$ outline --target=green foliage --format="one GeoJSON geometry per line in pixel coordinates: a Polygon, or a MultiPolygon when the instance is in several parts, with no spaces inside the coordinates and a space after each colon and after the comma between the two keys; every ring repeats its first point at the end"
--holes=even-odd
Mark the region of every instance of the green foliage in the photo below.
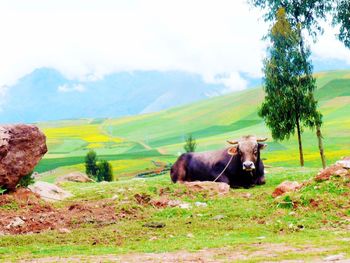
{"type": "Polygon", "coordinates": [[[339,2],[335,15],[333,19],[333,24],[335,25],[339,24],[340,26],[340,31],[338,35],[339,40],[343,42],[344,43],[346,47],[350,48],[350,1],[348,0],[339,0],[339,2]]]}
{"type": "Polygon", "coordinates": [[[109,182],[113,181],[113,170],[112,166],[108,161],[104,160],[103,160],[99,162],[97,166],[97,180],[98,182],[105,181],[109,182]]]}
{"type": "Polygon", "coordinates": [[[259,115],[265,120],[266,124],[271,130],[273,138],[277,140],[283,140],[298,132],[298,136],[300,156],[300,162],[303,167],[304,164],[301,139],[302,126],[313,128],[322,124],[322,116],[317,110],[317,102],[314,98],[313,92],[316,90],[316,81],[312,74],[312,65],[309,60],[310,54],[310,49],[305,46],[301,32],[300,26],[293,27],[288,20],[286,12],[284,8],[279,8],[276,14],[276,21],[270,31],[268,36],[271,42],[267,59],[264,62],[264,71],[265,75],[264,88],[266,95],[265,99],[259,111],[259,115]]]}
{"type": "Polygon", "coordinates": [[[281,208],[292,209],[294,205],[294,203],[290,196],[288,195],[287,195],[283,197],[282,201],[279,202],[277,206],[277,207],[281,208]]]}
{"type": "Polygon", "coordinates": [[[283,0],[248,0],[254,6],[259,7],[267,12],[264,15],[265,21],[271,22],[275,21],[275,15],[281,7],[285,9],[287,18],[292,27],[295,28],[299,26],[303,29],[306,29],[312,37],[316,38],[317,34],[322,33],[322,28],[319,22],[320,18],[321,19],[325,20],[328,13],[334,11],[335,7],[334,3],[338,2],[338,0],[309,0],[305,1],[283,0]]]}
{"type": "Polygon", "coordinates": [[[21,178],[17,186],[18,187],[22,187],[26,188],[27,187],[35,182],[34,178],[32,176],[33,172],[30,173],[21,178]]]}
{"type": "Polygon", "coordinates": [[[333,15],[333,26],[340,25],[339,30],[338,39],[344,43],[346,47],[350,48],[350,0],[309,0],[305,1],[283,0],[248,0],[253,6],[258,7],[266,11],[264,15],[265,21],[273,22],[275,19],[275,15],[281,7],[286,10],[287,18],[293,28],[300,27],[301,30],[305,29],[315,42],[318,34],[323,34],[323,29],[320,22],[322,20],[326,21],[329,14],[333,15]]]}
{"type": "Polygon", "coordinates": [[[0,188],[0,193],[1,195],[5,193],[5,192],[8,190],[1,187],[0,188]]]}
{"type": "Polygon", "coordinates": [[[311,63],[307,61],[310,55],[309,49],[306,50],[304,55],[300,48],[299,44],[301,40],[296,30],[292,29],[286,17],[285,11],[282,7],[277,13],[277,20],[271,30],[269,35],[272,45],[269,50],[269,54],[264,63],[264,71],[265,75],[264,88],[266,95],[265,100],[260,108],[259,115],[263,117],[268,127],[271,129],[273,138],[278,140],[282,140],[291,136],[295,131],[299,122],[303,122],[304,126],[315,127],[315,116],[319,116],[316,109],[317,103],[313,97],[313,93],[316,87],[314,77],[309,74],[312,70],[311,63]]]}
{"type": "Polygon", "coordinates": [[[91,177],[94,178],[97,176],[97,169],[98,171],[97,163],[97,156],[95,151],[91,150],[87,153],[87,154],[85,158],[85,166],[86,174],[91,177]]]}
{"type": "Polygon", "coordinates": [[[194,152],[197,146],[196,140],[193,137],[191,133],[186,139],[186,142],[184,146],[184,150],[187,152],[194,152]]]}

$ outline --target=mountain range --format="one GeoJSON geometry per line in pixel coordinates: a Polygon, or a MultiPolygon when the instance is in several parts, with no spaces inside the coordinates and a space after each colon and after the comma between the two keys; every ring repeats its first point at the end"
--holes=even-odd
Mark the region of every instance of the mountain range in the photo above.
{"type": "MultiPolygon", "coordinates": [[[[49,68],[40,68],[19,79],[15,85],[8,87],[6,96],[0,114],[0,123],[34,122],[52,120],[86,118],[118,117],[153,112],[193,102],[221,94],[228,88],[222,84],[207,84],[200,75],[176,71],[140,71],[115,73],[107,75],[102,78],[82,81],[69,79],[55,69],[49,68]]],[[[250,86],[258,85],[260,80],[244,76],[250,86]]]]}

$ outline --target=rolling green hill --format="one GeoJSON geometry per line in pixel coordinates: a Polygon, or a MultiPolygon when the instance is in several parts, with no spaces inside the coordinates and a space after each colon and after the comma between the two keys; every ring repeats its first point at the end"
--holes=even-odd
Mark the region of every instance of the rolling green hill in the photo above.
{"type": "MultiPolygon", "coordinates": [[[[237,138],[243,135],[252,134],[271,138],[269,131],[257,114],[257,109],[263,99],[264,95],[262,88],[257,88],[212,98],[196,103],[155,113],[127,117],[116,119],[89,119],[42,123],[38,124],[47,136],[49,152],[37,167],[37,171],[43,172],[60,167],[66,167],[56,170],[57,174],[72,170],[84,170],[82,163],[87,150],[94,149],[98,153],[101,159],[111,160],[116,174],[120,176],[127,175],[153,167],[152,160],[159,161],[173,162],[178,154],[183,151],[183,145],[186,135],[190,133],[197,139],[198,151],[209,150],[221,147],[225,147],[227,139],[237,138]]],[[[350,71],[333,71],[316,74],[318,88],[316,95],[324,118],[323,133],[327,159],[329,163],[346,155],[350,155],[350,71]]],[[[296,137],[292,137],[289,141],[277,142],[268,140],[269,146],[264,155],[268,164],[275,166],[298,166],[298,154],[296,137]]],[[[304,130],[303,138],[306,166],[315,167],[320,167],[319,155],[317,147],[317,139],[314,131],[304,130]]]]}

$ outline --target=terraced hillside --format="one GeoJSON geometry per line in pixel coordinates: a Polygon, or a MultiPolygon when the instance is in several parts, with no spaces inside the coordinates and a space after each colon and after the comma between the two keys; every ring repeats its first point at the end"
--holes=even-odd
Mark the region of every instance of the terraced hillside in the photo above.
{"type": "MultiPolygon", "coordinates": [[[[48,138],[49,153],[36,169],[40,172],[48,171],[60,167],[64,167],[57,170],[57,174],[71,170],[83,170],[83,162],[84,156],[89,149],[95,149],[101,159],[111,160],[116,174],[120,176],[130,175],[154,167],[152,161],[173,162],[178,154],[183,151],[183,145],[186,135],[190,133],[197,139],[199,151],[224,147],[227,139],[236,138],[248,134],[271,137],[269,131],[257,114],[257,109],[263,99],[264,95],[262,88],[257,88],[213,98],[196,103],[155,113],[127,117],[116,119],[101,119],[69,120],[58,122],[39,123],[48,138]]],[[[318,89],[316,94],[324,117],[323,133],[327,159],[330,163],[344,155],[349,155],[350,149],[350,71],[331,71],[317,74],[317,81],[318,89]]],[[[267,163],[274,166],[298,166],[298,155],[296,138],[292,137],[289,141],[277,142],[270,140],[268,149],[264,154],[267,163]]],[[[303,136],[306,166],[315,167],[320,167],[316,136],[313,131],[305,130],[303,136]]]]}

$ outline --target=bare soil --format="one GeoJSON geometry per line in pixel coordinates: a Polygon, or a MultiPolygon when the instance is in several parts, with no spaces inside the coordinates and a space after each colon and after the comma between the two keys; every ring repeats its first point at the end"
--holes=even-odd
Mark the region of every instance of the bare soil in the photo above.
{"type": "Polygon", "coordinates": [[[28,190],[24,189],[19,189],[11,195],[4,195],[0,196],[0,205],[4,207],[8,206],[9,209],[4,208],[0,210],[0,233],[4,235],[9,234],[15,234],[38,233],[47,230],[73,229],[78,227],[82,224],[90,223],[94,223],[98,225],[104,225],[111,224],[117,220],[117,219],[125,216],[122,211],[118,216],[115,210],[115,206],[111,200],[92,201],[86,202],[83,201],[67,203],[66,207],[60,208],[55,208],[52,204],[42,201],[39,197],[28,190]],[[17,217],[24,221],[24,223],[17,226],[12,226],[10,222],[14,222],[17,217]]]}

